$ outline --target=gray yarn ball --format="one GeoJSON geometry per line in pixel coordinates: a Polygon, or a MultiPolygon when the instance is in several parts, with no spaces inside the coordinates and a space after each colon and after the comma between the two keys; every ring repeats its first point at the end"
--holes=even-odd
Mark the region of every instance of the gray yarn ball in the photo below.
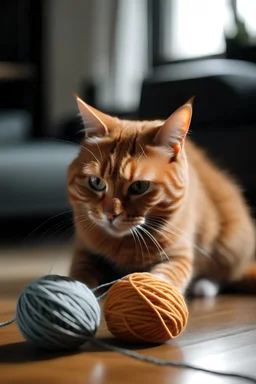
{"type": "Polygon", "coordinates": [[[16,321],[23,336],[30,342],[37,346],[52,350],[61,349],[72,349],[77,348],[95,335],[100,323],[101,312],[100,307],[96,298],[92,291],[85,285],[69,278],[57,275],[48,275],[31,282],[23,291],[18,300],[16,310],[16,321]]]}

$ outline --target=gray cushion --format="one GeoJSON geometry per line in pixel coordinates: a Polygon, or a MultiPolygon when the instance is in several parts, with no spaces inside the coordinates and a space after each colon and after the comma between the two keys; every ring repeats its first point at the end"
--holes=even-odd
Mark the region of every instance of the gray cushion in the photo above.
{"type": "Polygon", "coordinates": [[[0,153],[0,215],[16,216],[21,215],[27,215],[52,214],[69,209],[69,204],[67,196],[67,189],[66,185],[67,171],[68,166],[78,152],[78,146],[74,144],[56,143],[43,141],[25,143],[17,146],[1,148],[0,153]]]}
{"type": "Polygon", "coordinates": [[[21,110],[0,110],[0,146],[13,145],[17,143],[23,142],[29,138],[31,132],[32,120],[30,114],[25,111],[21,110]]]}

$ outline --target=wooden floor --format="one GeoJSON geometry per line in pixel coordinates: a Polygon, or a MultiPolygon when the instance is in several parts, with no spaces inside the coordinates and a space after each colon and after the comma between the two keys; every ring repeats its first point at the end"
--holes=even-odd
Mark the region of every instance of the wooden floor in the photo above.
{"type": "MultiPolygon", "coordinates": [[[[0,329],[0,384],[17,384],[55,384],[59,383],[80,384],[154,383],[158,384],[177,383],[189,383],[226,384],[247,383],[247,380],[216,376],[187,369],[161,367],[138,361],[120,354],[87,345],[80,351],[69,355],[49,353],[34,349],[23,340],[15,324],[0,329]]],[[[215,299],[203,299],[191,301],[189,305],[190,316],[187,328],[181,336],[165,345],[154,347],[133,347],[139,354],[189,363],[199,367],[227,372],[228,371],[246,375],[256,376],[256,302],[255,297],[237,296],[222,296],[215,299]]],[[[48,273],[54,262],[52,273],[65,274],[69,264],[70,246],[52,247],[43,247],[17,250],[8,248],[0,250],[0,322],[14,317],[17,296],[27,282],[33,278],[41,276],[48,273]]],[[[108,342],[113,342],[113,338],[109,335],[104,322],[98,334],[99,338],[107,338],[108,342]]]]}

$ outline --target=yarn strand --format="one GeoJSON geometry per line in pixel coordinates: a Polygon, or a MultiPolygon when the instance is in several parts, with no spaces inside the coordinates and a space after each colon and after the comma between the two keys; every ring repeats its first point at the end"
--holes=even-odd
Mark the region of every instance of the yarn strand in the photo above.
{"type": "Polygon", "coordinates": [[[215,375],[229,377],[247,380],[253,383],[256,383],[256,377],[249,376],[236,373],[232,372],[225,372],[217,371],[199,367],[186,363],[169,360],[161,359],[150,356],[146,356],[130,350],[123,348],[114,346],[104,342],[98,339],[91,339],[92,343],[105,349],[120,353],[128,357],[130,357],[140,361],[150,363],[161,366],[188,369],[215,375]]]}
{"type": "MultiPolygon", "coordinates": [[[[97,291],[101,289],[101,288],[105,288],[113,285],[123,279],[124,278],[120,278],[120,279],[115,280],[108,283],[105,283],[98,286],[97,287],[92,289],[92,291],[94,294],[98,292],[97,291]]],[[[96,297],[98,301],[99,301],[105,297],[108,293],[108,291],[107,291],[100,295],[101,296],[96,297]]]]}
{"type": "MultiPolygon", "coordinates": [[[[143,362],[150,363],[161,366],[167,366],[176,368],[180,368],[203,372],[207,374],[211,374],[215,375],[235,378],[242,379],[249,381],[256,384],[256,378],[231,372],[226,372],[216,371],[200,367],[185,363],[174,361],[161,359],[150,356],[146,356],[124,348],[114,346],[95,338],[90,338],[91,343],[95,345],[103,348],[106,350],[110,350],[114,352],[120,353],[128,357],[130,357],[143,362]]],[[[13,319],[0,323],[0,328],[11,324],[15,322],[15,317],[13,319]]]]}
{"type": "Polygon", "coordinates": [[[0,322],[0,327],[3,327],[11,324],[15,322],[16,321],[16,317],[13,318],[13,319],[5,321],[6,322],[0,322]]]}

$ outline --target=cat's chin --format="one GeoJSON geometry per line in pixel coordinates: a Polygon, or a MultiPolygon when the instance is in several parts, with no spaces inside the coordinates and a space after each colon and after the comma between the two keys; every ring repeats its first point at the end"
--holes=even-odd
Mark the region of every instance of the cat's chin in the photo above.
{"type": "Polygon", "coordinates": [[[105,227],[103,227],[106,232],[113,237],[119,238],[124,237],[130,234],[130,230],[129,229],[125,230],[121,230],[113,226],[114,227],[103,226],[105,227]]]}
{"type": "Polygon", "coordinates": [[[92,222],[93,222],[102,229],[109,235],[115,238],[120,238],[128,236],[132,236],[132,229],[136,227],[136,226],[143,225],[145,221],[144,217],[143,219],[142,217],[136,220],[136,223],[127,223],[122,221],[116,221],[115,223],[111,223],[105,218],[104,217],[99,219],[91,217],[88,215],[90,218],[92,222]]]}

